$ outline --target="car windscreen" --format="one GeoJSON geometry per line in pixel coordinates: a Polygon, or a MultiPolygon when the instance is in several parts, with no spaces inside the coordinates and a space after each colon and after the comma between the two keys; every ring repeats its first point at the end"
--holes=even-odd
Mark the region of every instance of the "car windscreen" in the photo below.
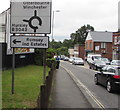
{"type": "Polygon", "coordinates": [[[103,58],[102,61],[110,61],[106,58],[103,58]]]}
{"type": "Polygon", "coordinates": [[[99,60],[97,60],[96,59],[95,64],[104,64],[104,62],[99,60]]]}
{"type": "Polygon", "coordinates": [[[98,56],[94,56],[94,59],[100,59],[102,57],[98,56]]]}
{"type": "Polygon", "coordinates": [[[83,60],[81,58],[77,58],[74,60],[83,60]]]}

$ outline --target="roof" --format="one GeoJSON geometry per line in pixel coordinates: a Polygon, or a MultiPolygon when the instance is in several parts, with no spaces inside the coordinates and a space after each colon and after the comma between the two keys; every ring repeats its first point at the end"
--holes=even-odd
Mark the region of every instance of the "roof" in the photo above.
{"type": "Polygon", "coordinates": [[[90,31],[88,34],[87,38],[85,39],[88,40],[93,40],[95,42],[112,42],[112,32],[102,32],[90,31]]]}

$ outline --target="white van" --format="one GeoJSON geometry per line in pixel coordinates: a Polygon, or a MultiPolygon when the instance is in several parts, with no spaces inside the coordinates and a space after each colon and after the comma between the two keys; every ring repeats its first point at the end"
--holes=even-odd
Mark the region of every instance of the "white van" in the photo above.
{"type": "Polygon", "coordinates": [[[88,54],[87,57],[87,61],[90,65],[90,63],[93,64],[94,64],[94,61],[102,57],[101,56],[100,54],[88,54]]]}

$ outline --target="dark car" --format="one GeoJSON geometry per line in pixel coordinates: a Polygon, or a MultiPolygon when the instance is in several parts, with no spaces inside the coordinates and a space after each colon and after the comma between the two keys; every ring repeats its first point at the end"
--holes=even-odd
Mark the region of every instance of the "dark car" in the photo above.
{"type": "Polygon", "coordinates": [[[92,68],[96,70],[99,70],[105,66],[106,66],[106,63],[100,60],[95,60],[92,66],[94,66],[92,68]]]}
{"type": "Polygon", "coordinates": [[[101,71],[96,73],[94,76],[94,81],[96,85],[99,84],[101,84],[105,86],[106,87],[108,92],[113,92],[115,90],[120,90],[120,66],[112,66],[108,65],[104,67],[103,67],[101,71]]]}

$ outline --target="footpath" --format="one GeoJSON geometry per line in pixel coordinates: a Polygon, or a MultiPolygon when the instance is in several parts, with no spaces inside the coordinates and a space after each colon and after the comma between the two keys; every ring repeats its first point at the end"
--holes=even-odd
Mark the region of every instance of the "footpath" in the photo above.
{"type": "Polygon", "coordinates": [[[62,109],[66,108],[68,109],[75,108],[73,109],[78,108],[92,108],[91,104],[90,104],[86,98],[80,90],[76,85],[69,75],[66,70],[61,67],[58,69],[57,69],[54,75],[53,84],[52,92],[51,94],[49,108],[55,108],[59,109],[58,108],[62,109]]]}

